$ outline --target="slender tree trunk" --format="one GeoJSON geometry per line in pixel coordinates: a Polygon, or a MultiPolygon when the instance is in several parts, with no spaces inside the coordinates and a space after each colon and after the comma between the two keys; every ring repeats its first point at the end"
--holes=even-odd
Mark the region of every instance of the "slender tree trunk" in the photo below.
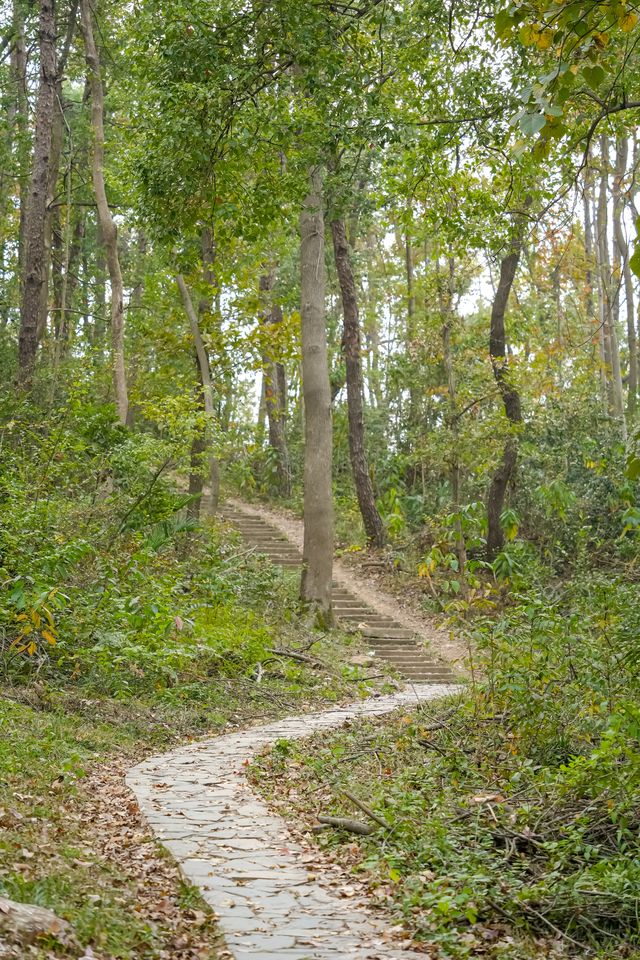
{"type": "Polygon", "coordinates": [[[504,544],[504,535],[501,522],[501,517],[507,489],[516,467],[518,452],[517,430],[522,421],[522,414],[520,396],[510,377],[509,360],[506,343],[505,316],[509,298],[521,256],[526,222],[524,214],[519,214],[515,223],[509,254],[501,261],[499,281],[492,306],[490,328],[490,355],[494,376],[501,395],[510,430],[503,452],[502,460],[491,479],[487,502],[487,557],[492,561],[504,544]]]}
{"type": "Polygon", "coordinates": [[[323,621],[330,622],[332,618],[331,590],[333,561],[332,428],[325,314],[325,291],[323,177],[321,169],[317,167],[310,171],[309,188],[300,217],[300,236],[302,367],[305,439],[304,466],[304,536],[301,599],[315,608],[323,621]]]}
{"type": "Polygon", "coordinates": [[[627,337],[629,357],[627,407],[630,414],[634,413],[637,404],[638,388],[638,352],[635,323],[634,291],[631,270],[629,264],[629,248],[622,219],[624,208],[624,201],[622,187],[628,164],[628,141],[625,135],[618,137],[616,153],[616,169],[613,188],[614,198],[613,216],[614,236],[625,290],[627,337]]]}
{"type": "MultiPolygon", "coordinates": [[[[211,314],[213,297],[215,288],[216,307],[219,312],[219,285],[215,270],[216,252],[213,233],[209,227],[204,226],[201,237],[201,247],[203,270],[203,280],[207,287],[207,293],[199,299],[198,308],[199,325],[201,325],[208,314],[211,314]]],[[[210,446],[209,473],[210,496],[209,501],[210,510],[212,514],[217,511],[220,497],[220,471],[218,459],[215,454],[214,435],[214,420],[211,420],[210,428],[211,432],[210,446]]],[[[216,392],[211,373],[211,365],[208,354],[200,336],[202,348],[199,354],[200,359],[203,355],[206,362],[206,369],[201,379],[203,394],[209,393],[211,399],[211,416],[215,418],[215,400],[216,392]]]]}
{"type": "Polygon", "coordinates": [[[47,210],[47,200],[50,166],[57,71],[56,58],[56,32],[53,0],[40,0],[39,20],[40,81],[36,109],[33,158],[24,229],[25,247],[23,269],[23,285],[19,337],[19,383],[28,390],[32,384],[38,344],[38,326],[43,285],[46,281],[45,270],[45,233],[47,210]]]}
{"type": "Polygon", "coordinates": [[[366,306],[368,307],[365,317],[365,333],[369,357],[369,375],[368,382],[370,394],[376,408],[381,409],[384,401],[382,390],[380,371],[380,343],[379,328],[377,316],[378,302],[376,276],[376,257],[377,249],[375,235],[370,232],[367,237],[366,245],[367,251],[367,277],[368,281],[366,306]]]}
{"type": "Polygon", "coordinates": [[[346,368],[349,449],[354,483],[368,543],[379,548],[383,546],[385,541],[384,525],[376,506],[374,491],[366,455],[363,401],[363,384],[361,350],[361,336],[355,279],[350,260],[345,225],[343,219],[334,219],[331,225],[335,261],[341,292],[343,312],[343,333],[342,344],[346,368]]]}
{"type": "Polygon", "coordinates": [[[447,388],[447,425],[451,435],[450,460],[450,475],[452,508],[456,517],[454,527],[456,552],[459,570],[459,579],[462,595],[467,596],[467,582],[466,578],[467,556],[466,545],[460,517],[461,495],[461,472],[459,454],[459,418],[457,408],[457,389],[451,340],[455,321],[454,307],[455,261],[453,257],[448,258],[448,273],[445,283],[439,283],[440,291],[440,309],[442,320],[443,363],[447,388]]]}
{"type": "Polygon", "coordinates": [[[18,157],[19,226],[18,249],[18,262],[20,293],[21,304],[24,288],[25,235],[26,223],[28,164],[26,152],[20,138],[26,134],[29,124],[29,112],[27,78],[27,61],[24,16],[21,0],[13,0],[13,19],[14,39],[11,57],[11,69],[16,87],[15,99],[9,108],[9,128],[16,134],[15,147],[18,157]]]}
{"type": "Polygon", "coordinates": [[[614,297],[609,253],[608,230],[608,184],[609,162],[609,139],[605,134],[600,137],[601,149],[601,169],[597,216],[597,238],[599,257],[601,300],[600,305],[605,357],[610,374],[609,389],[610,411],[619,422],[623,438],[626,439],[626,425],[618,341],[614,311],[614,297]]]}
{"type": "Polygon", "coordinates": [[[90,0],[81,0],[81,19],[92,104],[93,150],[92,177],[97,209],[97,214],[109,272],[111,291],[111,357],[114,392],[119,421],[123,426],[127,424],[128,402],[124,349],[124,290],[118,250],[117,230],[107,199],[104,175],[104,94],[99,59],[94,39],[90,0]]]}
{"type": "Polygon", "coordinates": [[[585,242],[585,254],[586,268],[585,272],[586,290],[585,304],[587,321],[590,325],[595,325],[596,320],[593,291],[594,246],[593,241],[593,224],[591,208],[592,190],[592,172],[588,165],[584,173],[583,195],[583,207],[585,242]]]}
{"type": "MultiPolygon", "coordinates": [[[[291,479],[289,457],[286,436],[286,398],[287,392],[285,367],[282,363],[274,360],[271,352],[267,346],[263,354],[264,407],[269,426],[269,444],[275,452],[277,460],[278,490],[281,496],[289,497],[291,493],[291,479]]],[[[265,325],[275,328],[283,321],[282,308],[269,297],[262,314],[265,325]]],[[[265,295],[271,295],[275,280],[275,271],[271,270],[260,278],[260,291],[265,295]]]]}
{"type": "MultiPolygon", "coordinates": [[[[414,254],[410,236],[408,232],[405,237],[405,262],[407,293],[406,349],[408,357],[412,360],[416,355],[416,342],[417,338],[416,321],[416,304],[414,254]]],[[[419,414],[419,389],[416,385],[414,377],[410,377],[409,386],[409,409],[408,418],[410,438],[410,442],[412,441],[419,414]]]]}
{"type": "MultiPolygon", "coordinates": [[[[49,316],[49,274],[52,269],[53,235],[55,218],[59,218],[59,211],[53,209],[60,172],[60,166],[65,135],[65,107],[62,80],[68,56],[76,31],[78,0],[72,0],[69,7],[65,39],[57,63],[57,73],[54,94],[54,111],[47,191],[45,231],[44,273],[45,281],[42,286],[42,292],[38,325],[38,343],[42,340],[47,328],[47,323],[49,316]]],[[[67,208],[67,217],[72,212],[67,208]]],[[[69,168],[69,180],[71,172],[69,168]]]]}
{"type": "Polygon", "coordinates": [[[189,322],[195,348],[205,413],[208,424],[208,434],[205,446],[209,446],[209,479],[211,491],[212,512],[216,510],[219,500],[220,487],[218,461],[215,456],[213,445],[215,414],[213,396],[213,386],[207,353],[202,338],[197,314],[193,305],[190,294],[183,277],[179,274],[177,280],[183,303],[189,322]]]}

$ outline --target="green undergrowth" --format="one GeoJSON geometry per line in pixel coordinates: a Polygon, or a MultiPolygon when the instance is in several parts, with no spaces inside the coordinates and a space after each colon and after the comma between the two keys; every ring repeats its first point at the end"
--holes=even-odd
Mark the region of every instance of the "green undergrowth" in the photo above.
{"type": "MultiPolygon", "coordinates": [[[[74,928],[77,943],[25,947],[24,956],[79,956],[89,944],[100,959],[185,960],[215,955],[215,937],[201,903],[173,876],[166,882],[170,919],[149,904],[140,906],[144,858],[118,860],[117,851],[131,842],[118,834],[108,857],[95,851],[110,823],[93,833],[95,789],[108,808],[110,789],[121,787],[124,770],[146,754],[192,738],[328,702],[359,698],[369,690],[361,668],[347,663],[357,648],[355,639],[339,633],[321,634],[298,608],[296,579],[248,552],[237,534],[219,521],[188,519],[189,501],[172,478],[184,468],[184,438],[126,431],[114,424],[109,410],[72,397],[58,421],[46,428],[17,409],[5,420],[0,447],[0,792],[0,895],[52,908],[74,928]],[[286,657],[286,650],[305,651],[326,664],[320,668],[286,657]],[[119,769],[96,789],[96,773],[114,763],[119,769]],[[197,928],[199,941],[189,947],[190,927],[197,928]]],[[[158,850],[145,851],[153,874],[161,871],[158,850]]]]}
{"type": "Polygon", "coordinates": [[[340,790],[348,789],[390,824],[363,838],[332,829],[317,835],[320,846],[336,855],[369,883],[376,898],[439,958],[487,957],[514,960],[563,955],[612,958],[640,958],[640,711],[638,707],[638,611],[636,585],[592,573],[569,584],[546,591],[533,589],[514,598],[499,616],[474,621],[475,678],[459,701],[429,704],[386,721],[358,722],[335,734],[323,734],[303,743],[283,741],[254,765],[253,776],[264,792],[276,795],[309,823],[318,812],[369,820],[340,790]]]}

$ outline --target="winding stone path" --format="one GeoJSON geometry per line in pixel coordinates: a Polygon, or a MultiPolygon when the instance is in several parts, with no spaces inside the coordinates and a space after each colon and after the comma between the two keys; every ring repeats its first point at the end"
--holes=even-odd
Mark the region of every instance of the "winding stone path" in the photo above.
{"type": "Polygon", "coordinates": [[[356,896],[344,897],[334,879],[313,876],[306,865],[303,848],[291,837],[285,822],[255,795],[246,777],[246,767],[257,751],[279,739],[299,738],[362,717],[376,716],[455,692],[454,685],[417,685],[391,696],[374,698],[340,709],[289,718],[182,747],[165,755],[149,759],[132,769],[126,779],[153,831],[178,862],[185,877],[196,886],[217,915],[229,950],[237,960],[391,960],[395,958],[425,958],[390,938],[383,922],[368,911],[366,902],[356,896]]]}
{"type": "MultiPolygon", "coordinates": [[[[442,684],[455,682],[456,678],[450,667],[445,663],[434,658],[425,648],[423,639],[405,625],[377,611],[337,579],[332,584],[332,596],[334,612],[337,618],[347,626],[359,630],[375,656],[389,663],[404,677],[414,682],[442,684]]],[[[284,568],[302,568],[302,556],[298,547],[289,540],[282,531],[254,512],[233,505],[223,507],[222,516],[238,529],[246,543],[258,553],[268,557],[272,563],[284,568]]]]}

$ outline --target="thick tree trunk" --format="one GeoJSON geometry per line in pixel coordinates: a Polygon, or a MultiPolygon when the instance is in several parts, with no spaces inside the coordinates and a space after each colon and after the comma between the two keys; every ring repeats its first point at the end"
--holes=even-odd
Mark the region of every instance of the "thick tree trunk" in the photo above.
{"type": "MultiPolygon", "coordinates": [[[[263,352],[264,409],[269,423],[269,444],[276,454],[277,462],[278,488],[281,496],[289,497],[291,493],[291,479],[289,457],[286,436],[286,398],[287,394],[286,375],[284,364],[274,360],[268,348],[263,352]]],[[[265,324],[275,328],[282,323],[283,317],[282,310],[279,304],[271,302],[271,296],[265,305],[262,316],[265,324]]],[[[275,271],[271,270],[260,278],[260,289],[262,294],[270,296],[275,280],[275,271]]]]}
{"type": "Polygon", "coordinates": [[[92,105],[93,149],[92,177],[97,209],[97,215],[108,267],[111,287],[111,358],[114,392],[119,421],[123,426],[127,424],[128,400],[124,351],[124,289],[118,251],[117,229],[107,199],[104,175],[104,94],[99,60],[94,38],[90,0],[81,0],[81,20],[92,105]]]}
{"type": "Polygon", "coordinates": [[[376,547],[383,547],[385,540],[384,525],[376,506],[375,497],[366,454],[363,403],[363,384],[361,350],[361,336],[355,279],[352,270],[344,221],[336,218],[331,225],[335,261],[341,292],[343,311],[343,332],[342,345],[346,369],[347,400],[349,429],[348,434],[351,465],[356,493],[368,543],[376,547]]]}
{"type": "Polygon", "coordinates": [[[618,253],[625,292],[626,310],[627,341],[629,358],[627,407],[630,414],[634,413],[637,404],[638,390],[638,352],[635,323],[635,313],[633,280],[629,263],[629,248],[622,219],[624,208],[624,200],[622,190],[622,184],[626,173],[628,161],[628,141],[625,135],[617,139],[616,160],[616,167],[613,190],[614,200],[613,215],[614,237],[618,253]]]}
{"type": "Polygon", "coordinates": [[[219,500],[220,486],[218,462],[213,449],[215,415],[213,397],[213,389],[208,357],[200,331],[198,316],[193,305],[190,294],[183,277],[180,273],[176,279],[189,322],[197,359],[200,383],[205,413],[208,425],[207,435],[203,447],[209,446],[209,457],[208,470],[210,487],[211,509],[213,513],[217,508],[219,500]]]}
{"type": "Polygon", "coordinates": [[[609,139],[605,134],[600,137],[601,151],[601,168],[597,215],[597,240],[600,280],[600,315],[604,344],[604,352],[608,375],[610,412],[619,422],[623,438],[626,439],[626,422],[624,408],[623,392],[617,331],[615,322],[613,281],[610,262],[608,234],[608,203],[609,139]]]}
{"type": "Polygon", "coordinates": [[[505,313],[521,255],[526,222],[524,214],[519,214],[515,224],[509,252],[501,262],[499,282],[492,306],[490,326],[490,356],[494,375],[502,400],[511,431],[504,446],[502,460],[491,479],[487,501],[487,557],[492,561],[504,544],[504,535],[501,522],[501,517],[507,489],[517,464],[518,446],[516,432],[522,421],[522,414],[520,396],[510,377],[508,354],[506,346],[505,313]]]}
{"type": "Polygon", "coordinates": [[[56,54],[56,33],[53,0],[40,0],[39,24],[40,80],[36,109],[33,159],[24,226],[24,243],[23,282],[19,337],[19,383],[28,390],[32,384],[38,344],[38,328],[43,285],[46,281],[45,268],[45,234],[47,214],[47,203],[55,103],[55,88],[57,75],[56,54]]]}
{"type": "Polygon", "coordinates": [[[310,173],[309,191],[305,199],[300,218],[300,236],[302,367],[305,439],[304,468],[304,525],[303,570],[301,584],[301,599],[314,607],[325,622],[332,620],[331,591],[333,556],[332,435],[331,407],[325,320],[325,273],[324,250],[323,178],[321,169],[316,167],[310,173]]]}

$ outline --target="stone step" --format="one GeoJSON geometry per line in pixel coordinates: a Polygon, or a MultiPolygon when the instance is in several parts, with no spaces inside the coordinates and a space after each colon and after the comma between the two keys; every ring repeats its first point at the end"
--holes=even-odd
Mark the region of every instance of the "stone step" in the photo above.
{"type": "Polygon", "coordinates": [[[374,646],[386,649],[392,649],[397,648],[408,649],[416,648],[422,652],[426,652],[421,643],[420,643],[413,634],[409,637],[396,638],[384,636],[371,638],[374,646]]]}
{"type": "Polygon", "coordinates": [[[412,639],[415,635],[412,631],[402,628],[368,628],[362,631],[365,637],[383,639],[412,639]]]}
{"type": "MultiPolygon", "coordinates": [[[[344,617],[359,618],[365,617],[368,618],[374,618],[378,615],[371,608],[364,606],[357,607],[355,606],[348,606],[346,607],[341,604],[333,604],[333,609],[336,615],[344,617]]],[[[382,618],[386,620],[387,618],[382,618]]]]}
{"type": "Polygon", "coordinates": [[[364,601],[356,598],[335,597],[332,593],[332,600],[335,606],[348,610],[351,609],[367,609],[374,613],[377,611],[364,601]]]}
{"type": "Polygon", "coordinates": [[[296,553],[295,550],[270,550],[263,547],[256,547],[255,552],[260,554],[264,557],[270,557],[275,560],[279,557],[283,557],[288,560],[296,560],[300,563],[302,563],[302,558],[299,553],[296,553]]]}

